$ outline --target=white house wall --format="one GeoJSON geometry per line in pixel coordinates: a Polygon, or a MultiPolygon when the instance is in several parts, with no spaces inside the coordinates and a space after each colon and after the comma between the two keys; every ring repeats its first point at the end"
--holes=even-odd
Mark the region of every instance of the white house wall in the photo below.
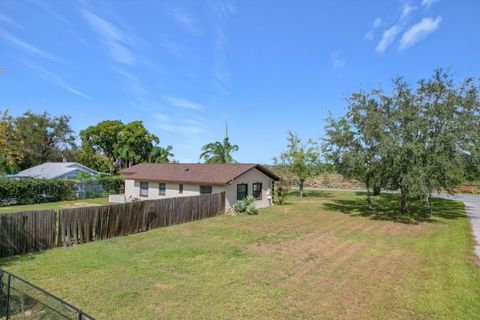
{"type": "MultiPolygon", "coordinates": [[[[200,195],[200,185],[196,184],[184,184],[182,195],[179,192],[179,183],[166,183],[166,190],[165,195],[159,195],[159,182],[155,181],[146,181],[134,180],[126,178],[125,181],[125,195],[126,201],[131,201],[136,199],[140,200],[155,199],[159,199],[175,197],[200,195]],[[140,196],[140,182],[149,182],[148,197],[140,196]]],[[[242,175],[241,175],[225,186],[212,186],[212,193],[216,193],[225,191],[226,195],[226,202],[225,200],[226,211],[230,210],[235,202],[237,201],[237,184],[248,184],[248,195],[252,195],[253,187],[253,183],[262,183],[262,195],[261,199],[256,201],[256,204],[259,209],[270,205],[270,201],[269,196],[271,195],[272,179],[256,168],[253,168],[242,175]]]]}
{"type": "MultiPolygon", "coordinates": [[[[149,199],[159,199],[175,197],[190,196],[200,195],[200,185],[192,184],[183,184],[183,193],[179,194],[179,184],[175,183],[166,183],[166,190],[164,195],[159,195],[159,182],[153,181],[143,181],[127,179],[125,181],[125,190],[126,200],[129,201],[136,199],[144,200],[149,199]],[[140,182],[148,182],[149,186],[148,191],[148,197],[140,196],[140,182]]],[[[225,186],[212,186],[212,193],[217,193],[225,191],[225,186]]]]}
{"type": "Polygon", "coordinates": [[[252,195],[253,187],[253,183],[262,183],[262,195],[261,199],[256,201],[257,208],[261,208],[269,206],[270,204],[268,197],[271,195],[271,188],[273,180],[262,172],[255,168],[253,168],[242,175],[233,180],[232,183],[226,186],[226,210],[230,209],[237,200],[237,184],[248,184],[248,195],[252,195]]]}

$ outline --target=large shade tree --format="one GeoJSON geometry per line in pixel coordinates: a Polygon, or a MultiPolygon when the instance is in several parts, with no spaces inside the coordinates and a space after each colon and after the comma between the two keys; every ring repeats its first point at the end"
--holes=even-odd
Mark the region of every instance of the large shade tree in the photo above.
{"type": "Polygon", "coordinates": [[[142,121],[135,121],[125,124],[119,120],[105,120],[80,132],[80,136],[82,141],[81,154],[87,162],[94,162],[101,161],[96,166],[103,165],[105,157],[112,164],[117,161],[121,167],[131,166],[137,163],[149,161],[151,154],[155,147],[159,142],[159,138],[155,135],[149,132],[144,126],[142,121]]]}
{"type": "Polygon", "coordinates": [[[475,146],[478,145],[478,125],[480,109],[478,94],[478,87],[472,79],[467,79],[457,86],[449,74],[441,70],[437,70],[430,79],[419,81],[417,87],[413,88],[402,78],[394,78],[392,91],[389,95],[380,89],[353,94],[349,101],[347,115],[338,120],[330,118],[327,133],[327,156],[334,162],[341,173],[353,176],[369,185],[372,178],[382,185],[394,190],[399,190],[401,195],[401,212],[409,212],[408,199],[413,196],[429,201],[434,190],[450,190],[460,182],[464,176],[465,155],[476,160],[479,156],[475,146]]]}
{"type": "Polygon", "coordinates": [[[75,138],[74,133],[70,125],[70,117],[65,115],[57,116],[54,117],[46,112],[37,114],[31,111],[28,111],[14,120],[15,127],[18,135],[18,139],[23,142],[22,153],[22,159],[19,163],[19,169],[24,169],[49,161],[61,161],[70,150],[75,147],[75,138]]]}

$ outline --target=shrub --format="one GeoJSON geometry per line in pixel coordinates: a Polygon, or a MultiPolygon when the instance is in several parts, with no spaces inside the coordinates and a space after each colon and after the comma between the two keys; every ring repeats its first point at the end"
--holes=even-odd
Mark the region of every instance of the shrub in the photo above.
{"type": "Polygon", "coordinates": [[[70,181],[27,178],[17,179],[0,178],[0,205],[19,204],[29,204],[49,202],[55,201],[68,200],[73,198],[74,183],[70,181]]]}
{"type": "Polygon", "coordinates": [[[285,203],[285,199],[287,195],[290,190],[291,186],[289,182],[284,178],[282,177],[279,182],[277,186],[277,184],[275,184],[275,190],[278,202],[278,204],[282,205],[283,204],[285,203]]]}
{"type": "Polygon", "coordinates": [[[101,183],[105,193],[110,194],[122,194],[126,191],[124,189],[125,185],[124,182],[124,178],[121,176],[103,176],[98,178],[98,182],[100,182],[101,183]]]}
{"type": "Polygon", "coordinates": [[[258,214],[258,210],[256,207],[256,199],[252,196],[247,196],[245,199],[236,201],[234,205],[233,206],[234,211],[238,213],[242,213],[244,212],[250,215],[256,215],[258,214]]]}

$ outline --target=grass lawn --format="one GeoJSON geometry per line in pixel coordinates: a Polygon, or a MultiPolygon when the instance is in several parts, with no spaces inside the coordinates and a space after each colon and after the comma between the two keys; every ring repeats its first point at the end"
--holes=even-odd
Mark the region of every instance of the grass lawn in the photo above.
{"type": "Polygon", "coordinates": [[[82,199],[80,200],[64,201],[44,203],[28,205],[19,205],[0,207],[0,214],[4,213],[25,211],[34,210],[59,209],[63,208],[76,207],[95,204],[104,205],[108,204],[108,197],[102,197],[100,198],[82,199]]]}
{"type": "Polygon", "coordinates": [[[385,194],[373,200],[377,211],[366,211],[364,194],[358,193],[309,191],[303,200],[291,197],[286,205],[262,209],[258,216],[222,216],[134,235],[68,248],[59,248],[42,253],[0,260],[0,266],[28,279],[90,313],[98,319],[161,319],[165,318],[282,319],[316,318],[329,319],[478,319],[480,312],[480,271],[473,253],[473,242],[468,221],[464,215],[462,202],[434,199],[435,216],[430,219],[423,218],[422,213],[413,203],[414,215],[407,219],[396,216],[397,194],[385,194]]]}

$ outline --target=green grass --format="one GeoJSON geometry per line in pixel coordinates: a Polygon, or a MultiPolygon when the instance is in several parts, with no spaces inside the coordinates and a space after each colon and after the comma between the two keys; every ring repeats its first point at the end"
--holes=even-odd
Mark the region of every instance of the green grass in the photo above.
{"type": "Polygon", "coordinates": [[[462,203],[435,198],[435,216],[425,217],[426,208],[412,202],[412,216],[405,218],[397,215],[398,195],[386,194],[374,198],[375,211],[367,211],[364,193],[310,192],[302,199],[290,197],[287,205],[262,209],[258,216],[222,216],[134,235],[68,248],[60,248],[41,253],[0,260],[0,266],[28,279],[90,313],[98,319],[161,319],[165,318],[276,319],[320,318],[325,319],[476,319],[480,314],[480,271],[473,253],[473,241],[462,203]]]}
{"type": "Polygon", "coordinates": [[[108,197],[102,197],[100,198],[82,199],[80,200],[64,201],[44,203],[28,205],[19,205],[0,207],[0,214],[5,213],[25,211],[35,210],[58,209],[64,208],[73,207],[83,206],[87,204],[93,204],[104,205],[108,204],[108,197]]]}

